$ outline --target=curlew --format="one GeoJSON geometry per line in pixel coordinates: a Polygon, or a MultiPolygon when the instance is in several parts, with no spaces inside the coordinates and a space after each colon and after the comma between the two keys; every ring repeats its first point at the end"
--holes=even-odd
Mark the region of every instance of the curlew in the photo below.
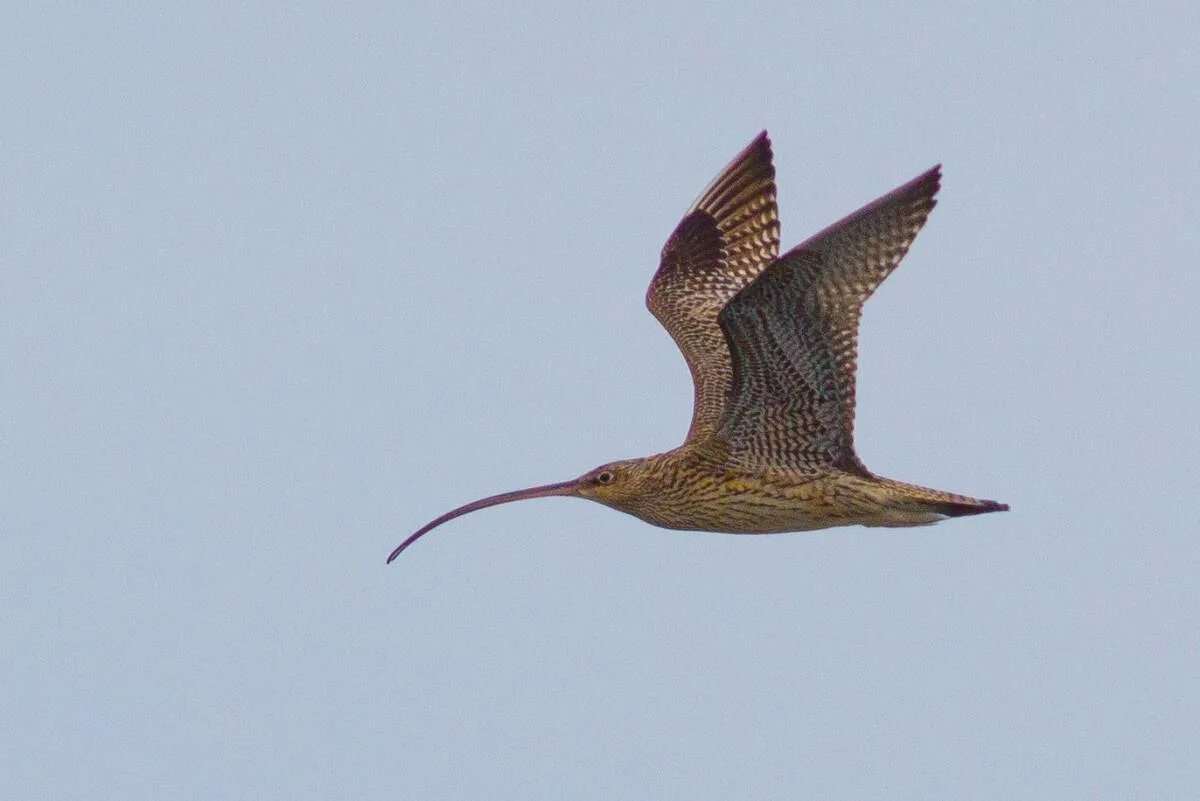
{"type": "Polygon", "coordinates": [[[905,483],[872,474],[856,455],[853,439],[858,326],[864,302],[899,263],[934,206],[940,180],[939,165],[854,212],[781,256],[771,145],[765,130],[716,176],[688,211],[667,241],[646,296],[648,308],[675,340],[690,369],[694,386],[693,417],[682,445],[661,454],[607,463],[568,481],[489,496],[445,513],[410,535],[388,556],[389,563],[426,532],[458,516],[498,504],[549,496],[579,497],[595,501],[664,528],[732,533],[775,533],[860,524],[866,526],[916,526],[960,516],[1007,510],[1007,505],[905,483]]]}

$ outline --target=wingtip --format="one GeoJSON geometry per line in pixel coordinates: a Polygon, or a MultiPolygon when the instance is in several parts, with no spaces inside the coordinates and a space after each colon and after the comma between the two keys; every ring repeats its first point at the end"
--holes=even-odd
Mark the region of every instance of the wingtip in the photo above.
{"type": "Polygon", "coordinates": [[[697,210],[706,211],[718,221],[733,211],[741,208],[750,197],[768,196],[774,213],[774,179],[773,152],[768,134],[765,128],[719,171],[690,206],[685,216],[697,210]]]}
{"type": "Polygon", "coordinates": [[[772,141],[768,132],[767,129],[763,129],[759,134],[755,141],[762,144],[761,145],[765,148],[768,153],[772,153],[772,141]]]}
{"type": "Polygon", "coordinates": [[[928,203],[928,209],[930,212],[937,203],[936,197],[941,188],[942,166],[939,162],[890,194],[916,193],[925,197],[928,203]]]}
{"type": "Polygon", "coordinates": [[[767,129],[762,129],[740,153],[730,163],[730,165],[734,164],[745,159],[752,153],[757,153],[759,159],[768,163],[773,163],[773,154],[772,143],[767,129]]]}
{"type": "Polygon", "coordinates": [[[924,172],[916,179],[916,183],[922,184],[927,183],[932,184],[934,194],[940,189],[942,176],[942,164],[938,163],[924,172]]]}

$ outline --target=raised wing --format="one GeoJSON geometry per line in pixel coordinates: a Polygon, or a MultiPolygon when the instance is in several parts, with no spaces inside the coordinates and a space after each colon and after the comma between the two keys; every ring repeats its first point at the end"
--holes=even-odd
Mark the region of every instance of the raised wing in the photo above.
{"type": "Polygon", "coordinates": [[[718,433],[728,444],[731,458],[746,467],[810,470],[834,467],[870,476],[854,452],[853,437],[858,326],[864,302],[899,263],[934,206],[940,180],[940,167],[936,167],[843,219],[788,252],[730,300],[718,317],[732,357],[733,373],[730,395],[718,433]]]}
{"type": "Polygon", "coordinates": [[[779,227],[770,141],[765,131],[724,168],[697,199],[664,246],[659,267],[647,292],[647,306],[672,336],[686,359],[694,382],[694,412],[687,439],[713,434],[721,417],[732,376],[728,347],[718,324],[718,315],[727,302],[777,257],[779,250],[779,227]]]}

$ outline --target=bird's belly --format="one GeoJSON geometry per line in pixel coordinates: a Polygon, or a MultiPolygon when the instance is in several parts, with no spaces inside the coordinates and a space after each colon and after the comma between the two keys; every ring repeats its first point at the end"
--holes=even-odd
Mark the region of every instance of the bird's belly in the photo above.
{"type": "Polygon", "coordinates": [[[813,530],[835,526],[871,523],[869,512],[862,500],[825,480],[817,480],[795,484],[767,484],[747,479],[725,479],[715,492],[698,492],[681,498],[661,499],[652,508],[635,514],[650,523],[670,529],[735,533],[776,533],[813,530]]]}
{"type": "Polygon", "coordinates": [[[857,521],[799,510],[766,510],[739,508],[735,506],[725,508],[715,513],[701,513],[686,519],[678,519],[664,527],[682,530],[705,531],[735,534],[763,534],[808,531],[856,523],[857,521]]]}

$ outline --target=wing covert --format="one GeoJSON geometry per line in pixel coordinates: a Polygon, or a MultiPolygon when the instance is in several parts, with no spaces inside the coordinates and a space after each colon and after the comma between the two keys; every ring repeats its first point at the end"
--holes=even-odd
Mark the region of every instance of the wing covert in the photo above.
{"type": "Polygon", "coordinates": [[[900,261],[933,208],[940,179],[938,166],[815,235],[784,255],[730,300],[718,317],[733,363],[730,393],[718,434],[729,443],[731,456],[746,466],[778,466],[804,470],[832,466],[870,476],[854,452],[853,437],[858,327],[863,304],[900,261]]]}

